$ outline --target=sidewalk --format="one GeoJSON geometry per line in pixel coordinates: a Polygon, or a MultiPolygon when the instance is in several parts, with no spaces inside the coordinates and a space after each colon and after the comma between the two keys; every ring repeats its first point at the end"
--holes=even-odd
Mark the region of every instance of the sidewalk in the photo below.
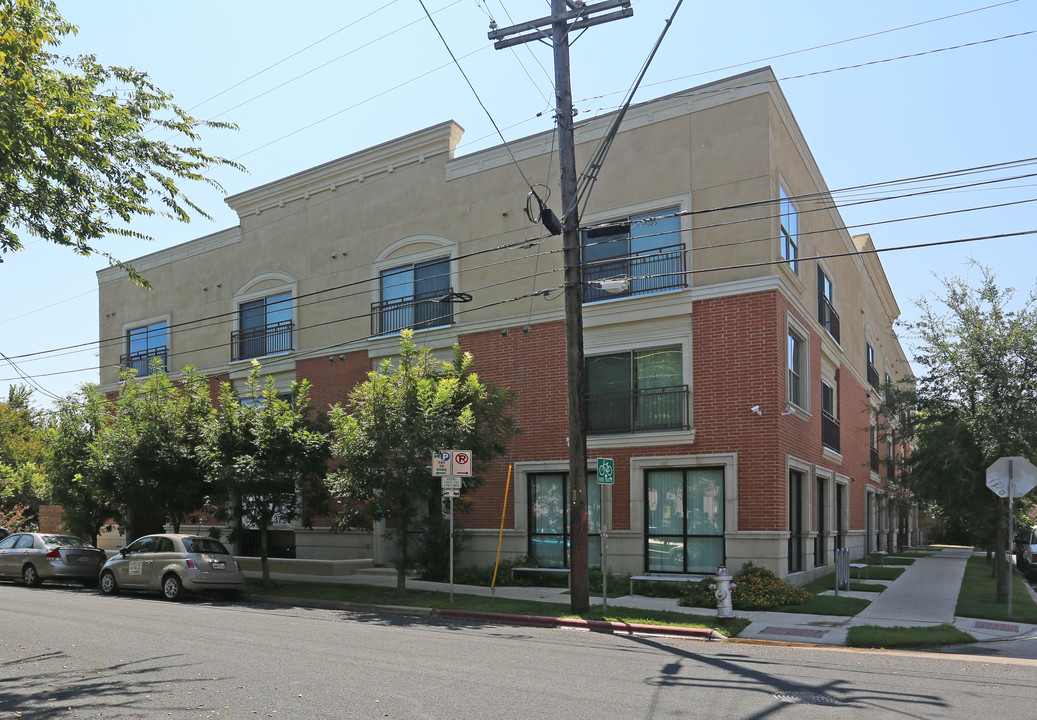
{"type": "MultiPolygon", "coordinates": [[[[900,626],[919,626],[951,624],[982,642],[1022,637],[1037,636],[1037,625],[955,617],[954,612],[967,560],[973,552],[967,548],[948,548],[936,551],[931,556],[917,559],[894,581],[886,581],[887,589],[879,594],[851,592],[841,594],[872,599],[871,604],[856,616],[825,616],[765,611],[735,611],[736,615],[750,620],[751,624],[739,634],[738,639],[749,639],[834,645],[844,645],[849,627],[857,625],[900,626]]],[[[562,588],[524,587],[503,586],[492,590],[488,587],[454,584],[454,594],[499,597],[568,604],[568,589],[562,588]]],[[[608,606],[650,610],[662,610],[701,615],[715,615],[715,609],[681,607],[675,599],[632,595],[609,599],[608,606]]],[[[445,608],[439,611],[427,611],[409,613],[486,621],[523,624],[544,624],[529,618],[489,613],[458,613],[445,608]]],[[[395,585],[395,575],[380,577],[350,575],[321,580],[352,584],[395,585]]],[[[408,579],[408,588],[449,592],[450,584],[408,579]]],[[[275,574],[272,579],[293,581],[300,577],[275,574]]],[[[599,628],[581,621],[569,621],[561,624],[599,628]]],[[[709,633],[684,633],[677,634],[708,637],[709,633]]],[[[591,597],[591,605],[601,604],[601,598],[591,597]]],[[[405,609],[382,608],[386,613],[405,609]]],[[[270,598],[255,598],[267,603],[270,598]]],[[[625,628],[636,632],[643,628],[625,628]]]]}

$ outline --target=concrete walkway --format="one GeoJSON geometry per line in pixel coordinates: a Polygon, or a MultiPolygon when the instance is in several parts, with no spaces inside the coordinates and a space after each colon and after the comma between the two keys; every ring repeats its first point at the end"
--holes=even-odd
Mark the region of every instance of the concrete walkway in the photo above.
{"type": "MultiPolygon", "coordinates": [[[[886,584],[887,588],[881,593],[843,592],[839,594],[871,599],[871,604],[856,616],[825,616],[765,611],[736,611],[736,615],[750,620],[751,624],[738,635],[739,639],[750,639],[835,645],[844,645],[849,627],[858,625],[895,626],[923,626],[951,624],[982,642],[1023,637],[1037,637],[1037,625],[956,617],[955,609],[966,564],[973,551],[968,548],[935,549],[933,555],[916,559],[895,581],[868,581],[874,584],[886,584]]],[[[569,605],[568,589],[558,588],[502,586],[492,591],[490,587],[454,584],[454,594],[520,599],[569,605]]],[[[715,609],[681,607],[675,599],[631,595],[608,600],[609,608],[661,610],[701,615],[715,615],[715,609]]],[[[392,586],[397,583],[393,573],[354,575],[319,578],[323,582],[392,586]]],[[[450,584],[408,579],[407,588],[449,592],[450,584]]],[[[285,581],[314,581],[314,577],[273,573],[271,579],[285,581]]],[[[591,597],[591,605],[601,605],[601,598],[591,597]]],[[[509,615],[498,615],[500,622],[509,623],[509,615]]],[[[251,578],[257,573],[245,572],[251,578]]]]}

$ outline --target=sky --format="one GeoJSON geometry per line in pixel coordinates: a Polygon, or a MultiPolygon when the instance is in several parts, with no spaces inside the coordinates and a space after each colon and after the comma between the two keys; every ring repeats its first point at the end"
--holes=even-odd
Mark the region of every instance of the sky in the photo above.
{"type": "MultiPolygon", "coordinates": [[[[1037,230],[1034,164],[1037,160],[1037,98],[1032,74],[1037,54],[1037,0],[876,0],[862,4],[815,0],[716,2],[684,1],[634,100],[640,102],[766,65],[772,66],[827,185],[835,190],[1034,158],[1033,162],[950,180],[834,194],[851,234],[868,232],[879,249],[1037,230]],[[911,193],[911,197],[860,202],[911,193]]],[[[552,50],[542,42],[496,51],[486,36],[491,18],[501,27],[550,15],[548,0],[424,0],[434,25],[418,0],[374,0],[285,2],[58,0],[60,13],[79,28],[56,52],[95,55],[101,63],[141,69],[195,117],[236,123],[238,130],[205,130],[200,144],[206,152],[238,160],[249,172],[218,168],[211,176],[231,195],[452,118],[466,130],[457,155],[500,144],[494,122],[508,142],[552,127],[552,50]]],[[[22,253],[5,255],[0,268],[0,351],[17,366],[0,359],[0,389],[31,376],[39,406],[72,392],[82,383],[97,382],[98,301],[96,271],[108,265],[102,257],[84,258],[44,242],[28,240],[22,253]]],[[[919,316],[915,300],[942,291],[943,276],[979,277],[967,264],[971,257],[994,270],[1001,286],[1016,288],[1021,302],[1035,288],[1037,234],[881,253],[880,258],[902,313],[901,342],[912,355],[911,322],[919,316]]],[[[581,120],[616,108],[662,32],[677,0],[633,0],[634,16],[594,27],[575,38],[571,50],[573,97],[581,120]]],[[[157,216],[132,225],[155,239],[151,242],[110,237],[97,244],[123,261],[237,225],[222,193],[202,182],[181,187],[213,217],[185,224],[157,216]]]]}

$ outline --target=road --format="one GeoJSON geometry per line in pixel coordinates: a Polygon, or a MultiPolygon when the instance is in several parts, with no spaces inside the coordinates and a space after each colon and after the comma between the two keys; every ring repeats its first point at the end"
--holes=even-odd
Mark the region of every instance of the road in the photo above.
{"type": "Polygon", "coordinates": [[[1033,718],[1035,661],[926,653],[884,652],[604,635],[577,631],[520,628],[195,600],[176,604],[145,596],[104,597],[91,590],[60,587],[29,588],[0,582],[0,718],[44,719],[67,718],[185,719],[190,718],[399,718],[724,718],[983,718],[995,711],[999,720],[1033,718]]]}

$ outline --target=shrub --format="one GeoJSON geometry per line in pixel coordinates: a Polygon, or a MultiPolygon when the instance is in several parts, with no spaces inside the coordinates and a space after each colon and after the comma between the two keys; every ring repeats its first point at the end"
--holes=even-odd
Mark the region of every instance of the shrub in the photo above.
{"type": "MultiPolygon", "coordinates": [[[[747,562],[734,577],[735,588],[732,593],[732,602],[735,610],[765,610],[790,605],[800,605],[809,601],[812,595],[809,591],[783,582],[770,571],[747,562]]],[[[716,608],[717,602],[710,586],[713,582],[711,577],[696,583],[689,583],[679,601],[681,606],[716,608]]]]}

